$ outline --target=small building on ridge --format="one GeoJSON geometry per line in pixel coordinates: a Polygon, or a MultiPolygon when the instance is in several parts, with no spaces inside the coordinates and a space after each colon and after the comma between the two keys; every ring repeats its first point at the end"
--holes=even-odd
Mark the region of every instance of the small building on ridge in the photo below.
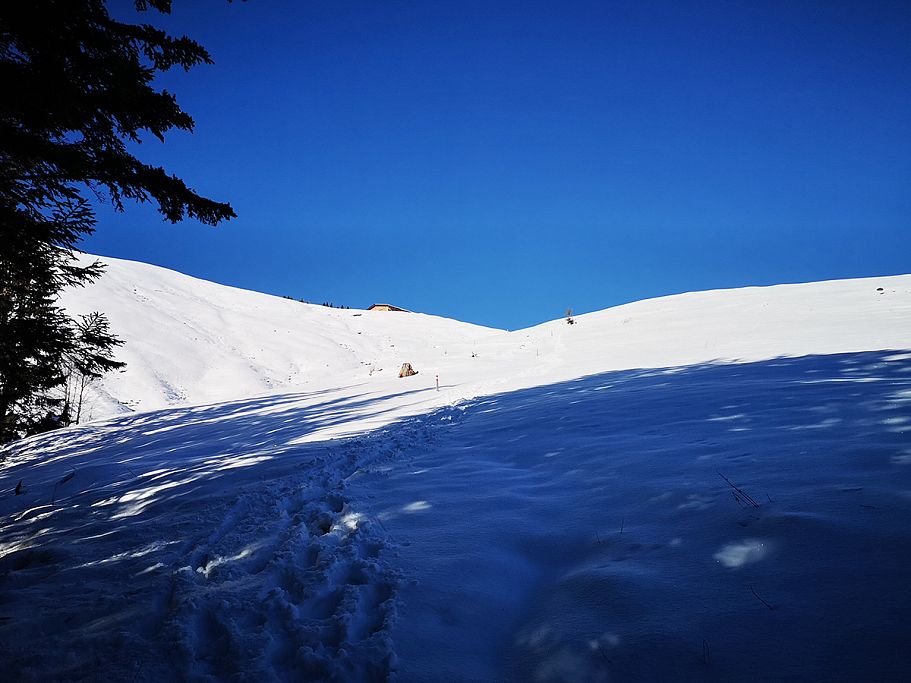
{"type": "Polygon", "coordinates": [[[375,303],[366,310],[371,311],[384,311],[407,312],[411,312],[406,309],[394,306],[390,304],[380,303],[375,303]]]}

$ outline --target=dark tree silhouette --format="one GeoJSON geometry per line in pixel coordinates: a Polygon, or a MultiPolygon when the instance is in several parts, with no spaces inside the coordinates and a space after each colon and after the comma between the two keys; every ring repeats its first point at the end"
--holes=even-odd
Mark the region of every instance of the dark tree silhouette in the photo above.
{"type": "MultiPolygon", "coordinates": [[[[29,0],[25,2],[0,2],[0,443],[63,420],[64,401],[52,393],[65,383],[65,364],[86,341],[78,325],[55,303],[63,287],[88,284],[101,274],[100,264],[77,259],[73,252],[80,240],[94,230],[95,218],[85,192],[110,200],[116,210],[123,210],[125,200],[154,203],[165,219],[175,223],[189,216],[212,226],[235,215],[230,205],[202,197],[165,169],[140,162],[126,147],[149,133],[162,141],[170,129],[193,130],[193,119],[180,109],[174,96],[151,85],[157,73],[176,67],[189,68],[212,60],[204,48],[187,37],[175,38],[150,25],[122,23],[111,18],[103,0],[29,0]]],[[[105,334],[93,337],[99,357],[107,358],[116,341],[100,318],[105,334]]],[[[135,0],[136,10],[170,12],[171,0],[135,0]]]]}
{"type": "Polygon", "coordinates": [[[126,364],[116,361],[113,357],[113,349],[123,343],[111,334],[109,324],[105,316],[98,312],[94,312],[80,317],[75,323],[76,334],[75,342],[65,356],[64,365],[66,380],[62,420],[67,423],[80,421],[82,414],[85,390],[89,384],[109,371],[123,368],[126,364]]]}

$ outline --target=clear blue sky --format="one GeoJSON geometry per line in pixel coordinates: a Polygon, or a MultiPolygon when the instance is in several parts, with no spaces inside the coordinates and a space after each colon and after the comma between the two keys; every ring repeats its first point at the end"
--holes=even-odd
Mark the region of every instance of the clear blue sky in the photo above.
{"type": "MultiPolygon", "coordinates": [[[[693,290],[911,272],[911,3],[852,0],[551,2],[481,0],[391,2],[175,0],[175,14],[163,19],[151,11],[144,19],[195,38],[209,49],[217,63],[160,79],[198,123],[196,132],[141,144],[138,156],[183,176],[197,191],[232,203],[239,218],[219,227],[164,223],[150,206],[129,206],[124,214],[101,208],[97,234],[83,245],[94,253],[151,262],[200,277],[255,290],[359,307],[382,301],[426,312],[513,329],[560,316],[568,306],[580,313],[646,297],[693,290]]],[[[110,3],[118,16],[135,16],[126,0],[110,3]]]]}

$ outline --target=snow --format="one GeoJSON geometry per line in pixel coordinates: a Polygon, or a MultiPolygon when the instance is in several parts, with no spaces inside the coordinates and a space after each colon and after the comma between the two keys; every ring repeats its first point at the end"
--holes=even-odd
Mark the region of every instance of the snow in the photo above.
{"type": "MultiPolygon", "coordinates": [[[[402,362],[412,362],[420,371],[429,360],[445,354],[448,345],[486,337],[498,331],[434,316],[329,308],[219,285],[146,264],[103,257],[106,272],[98,282],[88,288],[69,290],[62,302],[75,315],[102,309],[119,336],[127,342],[118,355],[129,366],[128,372],[108,375],[94,392],[87,407],[94,418],[127,412],[246,398],[283,389],[334,387],[386,376],[396,377],[402,362]]],[[[87,262],[99,257],[83,257],[87,262]]]]}
{"type": "Polygon", "coordinates": [[[910,362],[891,352],[867,352],[733,364],[702,364],[683,369],[610,373],[488,397],[466,405],[429,448],[414,449],[396,465],[361,476],[347,488],[351,498],[369,500],[377,518],[399,544],[400,565],[406,569],[398,621],[392,632],[402,680],[590,681],[595,680],[904,680],[908,663],[902,644],[911,597],[906,586],[911,544],[906,528],[911,510],[911,471],[894,459],[908,452],[910,362]],[[755,508],[731,488],[721,473],[759,504],[755,508]],[[703,640],[711,654],[703,660],[703,640]]]}
{"type": "Polygon", "coordinates": [[[693,293],[642,301],[510,333],[420,314],[329,309],[217,285],[144,264],[106,259],[108,271],[97,285],[68,294],[64,303],[75,313],[103,309],[126,344],[120,352],[129,368],[92,388],[90,423],[11,444],[0,455],[0,654],[14,680],[400,680],[405,681],[808,680],[903,680],[909,664],[902,652],[911,597],[905,586],[911,545],[906,526],[911,506],[911,275],[693,293]],[[410,361],[420,374],[398,379],[401,363],[410,361]]]}

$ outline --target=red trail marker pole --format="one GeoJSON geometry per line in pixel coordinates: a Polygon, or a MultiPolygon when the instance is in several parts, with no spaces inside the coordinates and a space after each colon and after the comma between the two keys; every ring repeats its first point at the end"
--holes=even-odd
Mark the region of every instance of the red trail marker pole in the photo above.
{"type": "Polygon", "coordinates": [[[436,378],[436,391],[439,391],[439,376],[437,373],[436,378]]]}

